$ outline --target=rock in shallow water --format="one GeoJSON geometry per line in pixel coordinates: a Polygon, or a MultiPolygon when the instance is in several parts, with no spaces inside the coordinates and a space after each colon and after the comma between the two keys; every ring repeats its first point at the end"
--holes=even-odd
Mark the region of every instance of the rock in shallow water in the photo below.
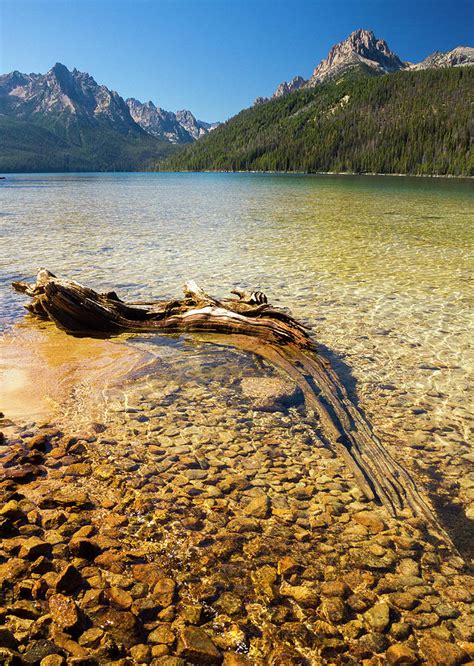
{"type": "Polygon", "coordinates": [[[214,644],[208,636],[202,629],[192,626],[187,626],[181,632],[179,636],[177,648],[177,654],[184,658],[192,664],[219,664],[221,661],[221,656],[214,644]]]}
{"type": "Polygon", "coordinates": [[[252,407],[257,410],[270,412],[284,410],[289,407],[298,405],[302,403],[304,399],[303,393],[296,384],[289,379],[281,379],[277,377],[246,377],[241,380],[241,388],[244,395],[254,400],[252,407]]]}
{"type": "Polygon", "coordinates": [[[69,630],[78,625],[80,618],[78,609],[74,600],[61,594],[55,594],[49,598],[49,608],[52,619],[59,627],[64,629],[69,630]]]}

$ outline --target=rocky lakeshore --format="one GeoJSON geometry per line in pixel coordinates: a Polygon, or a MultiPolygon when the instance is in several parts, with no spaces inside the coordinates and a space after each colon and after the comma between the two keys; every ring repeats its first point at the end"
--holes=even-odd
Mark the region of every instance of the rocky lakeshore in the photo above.
{"type": "MultiPolygon", "coordinates": [[[[0,456],[4,476],[0,484],[0,662],[7,664],[161,664],[168,666],[191,664],[254,664],[291,665],[362,664],[369,666],[422,664],[454,666],[474,661],[473,622],[470,612],[474,583],[465,559],[434,536],[420,519],[393,520],[383,508],[367,501],[341,460],[319,438],[313,414],[307,412],[293,388],[261,367],[245,367],[244,378],[229,379],[229,365],[222,364],[203,387],[190,376],[181,384],[171,378],[160,386],[137,380],[132,391],[110,397],[102,420],[92,420],[83,403],[80,414],[74,412],[74,402],[64,420],[18,424],[3,418],[0,456]]],[[[471,498],[474,480],[458,473],[461,495],[471,498]]],[[[455,482],[449,477],[438,485],[446,490],[455,482]]],[[[440,452],[422,451],[427,463],[440,452]]],[[[453,462],[446,453],[440,464],[453,462]]]]}

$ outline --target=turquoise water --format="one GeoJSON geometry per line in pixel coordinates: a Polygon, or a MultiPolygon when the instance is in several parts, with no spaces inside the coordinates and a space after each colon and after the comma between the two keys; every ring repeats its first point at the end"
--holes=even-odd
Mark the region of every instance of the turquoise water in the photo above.
{"type": "Polygon", "coordinates": [[[23,317],[22,297],[10,291],[11,280],[32,278],[40,266],[98,289],[116,289],[124,299],[179,296],[182,283],[192,277],[210,293],[220,296],[239,286],[264,290],[272,303],[287,308],[312,326],[317,339],[349,367],[360,399],[383,431],[400,433],[399,412],[409,431],[418,426],[405,417],[412,409],[423,408],[416,424],[444,429],[448,438],[467,438],[471,424],[466,400],[472,375],[472,267],[473,230],[472,181],[416,178],[234,174],[55,174],[47,175],[12,175],[0,183],[0,275],[2,326],[7,330],[23,317]]]}

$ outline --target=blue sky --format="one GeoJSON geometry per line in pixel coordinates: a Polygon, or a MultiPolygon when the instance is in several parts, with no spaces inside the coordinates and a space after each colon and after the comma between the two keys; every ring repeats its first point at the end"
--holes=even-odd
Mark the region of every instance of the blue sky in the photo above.
{"type": "Polygon", "coordinates": [[[298,74],[307,77],[333,44],[343,39],[353,30],[360,27],[371,29],[389,45],[403,60],[419,61],[435,50],[448,50],[458,45],[474,45],[474,0],[125,0],[0,0],[0,71],[46,72],[56,61],[91,73],[98,82],[118,91],[124,97],[133,96],[143,101],[150,99],[167,110],[187,108],[204,121],[222,120],[250,105],[256,96],[270,94],[280,82],[298,74]]]}

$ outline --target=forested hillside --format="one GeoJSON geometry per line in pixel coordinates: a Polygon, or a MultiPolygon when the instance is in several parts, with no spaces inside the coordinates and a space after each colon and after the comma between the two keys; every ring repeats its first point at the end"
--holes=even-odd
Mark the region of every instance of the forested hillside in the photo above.
{"type": "Polygon", "coordinates": [[[96,127],[83,127],[75,131],[75,141],[71,139],[70,134],[64,132],[62,126],[49,128],[41,117],[34,122],[0,116],[0,169],[1,173],[18,172],[119,171],[133,171],[150,169],[157,159],[162,158],[170,154],[175,148],[172,144],[160,141],[148,135],[125,136],[115,132],[106,126],[96,127]]]}
{"type": "Polygon", "coordinates": [[[474,165],[470,143],[472,124],[472,92],[474,88],[474,66],[432,70],[404,71],[373,78],[360,69],[349,73],[339,80],[327,82],[310,89],[298,90],[288,95],[245,110],[214,130],[211,134],[157,165],[159,170],[245,170],[278,171],[433,174],[473,175],[474,165]]]}

